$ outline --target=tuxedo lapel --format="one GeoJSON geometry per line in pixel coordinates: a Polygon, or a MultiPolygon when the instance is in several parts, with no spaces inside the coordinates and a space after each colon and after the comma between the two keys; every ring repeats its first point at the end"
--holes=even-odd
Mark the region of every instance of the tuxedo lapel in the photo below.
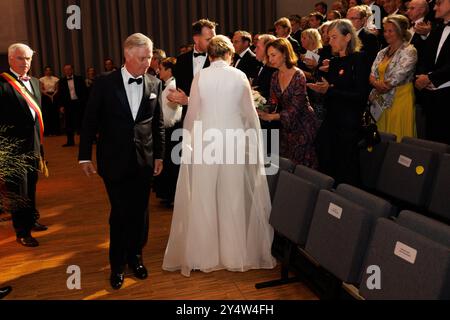
{"type": "Polygon", "coordinates": [[[30,83],[32,87],[33,91],[32,96],[36,101],[41,109],[41,98],[39,82],[37,79],[33,78],[30,81],[30,83]]]}
{"type": "MultiPolygon", "coordinates": [[[[448,35],[447,38],[443,44],[438,57],[435,57],[436,65],[438,65],[445,64],[444,59],[447,58],[450,52],[450,35],[448,35]]],[[[440,33],[440,35],[437,40],[436,55],[437,53],[438,47],[445,27],[444,27],[440,33]]]]}
{"type": "Polygon", "coordinates": [[[143,92],[143,96],[138,111],[135,122],[139,122],[141,118],[144,111],[145,104],[150,98],[153,87],[153,84],[150,79],[147,75],[143,75],[143,87],[144,85],[143,92]]]}
{"type": "MultiPolygon", "coordinates": [[[[29,105],[19,92],[11,86],[10,87],[10,88],[14,93],[18,100],[21,105],[21,110],[28,116],[31,121],[34,121],[32,113],[31,113],[29,105]]],[[[21,87],[28,92],[29,92],[23,84],[19,82],[21,87]]],[[[9,72],[8,72],[10,75],[16,79],[17,78],[13,73],[9,72]]]]}
{"type": "Polygon", "coordinates": [[[186,65],[188,69],[186,70],[186,74],[193,78],[194,69],[194,65],[193,58],[194,60],[193,52],[194,54],[193,50],[192,50],[189,55],[189,63],[186,64],[186,65]]]}
{"type": "Polygon", "coordinates": [[[209,67],[210,65],[210,61],[208,56],[203,66],[203,69],[209,67]]]}
{"type": "Polygon", "coordinates": [[[121,72],[119,69],[118,71],[114,71],[116,72],[116,76],[114,78],[114,86],[116,87],[114,91],[119,100],[120,108],[128,115],[130,119],[134,122],[133,117],[131,110],[126,93],[121,72]]]}

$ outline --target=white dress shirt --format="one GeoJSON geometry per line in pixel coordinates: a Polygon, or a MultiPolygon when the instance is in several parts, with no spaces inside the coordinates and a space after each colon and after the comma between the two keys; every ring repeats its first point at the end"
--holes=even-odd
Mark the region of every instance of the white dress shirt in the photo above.
{"type": "Polygon", "coordinates": [[[78,100],[78,97],[76,93],[74,81],[73,76],[69,79],[67,80],[69,89],[70,95],[71,100],[78,100]]]}
{"type": "MultiPolygon", "coordinates": [[[[11,69],[9,70],[15,75],[17,80],[22,83],[23,83],[30,93],[34,94],[33,88],[32,87],[30,81],[27,81],[19,80],[20,75],[15,72],[11,69]]],[[[35,111],[29,106],[30,111],[33,117],[34,120],[36,116],[36,115],[35,111]]]]}
{"type": "MultiPolygon", "coordinates": [[[[195,77],[196,74],[201,70],[202,70],[207,58],[208,58],[207,53],[206,56],[201,56],[195,57],[193,54],[193,76],[195,77]]],[[[193,52],[196,53],[200,53],[194,48],[193,52]]]]}
{"type": "MultiPolygon", "coordinates": [[[[143,94],[143,83],[139,84],[135,82],[131,84],[128,83],[130,78],[134,78],[128,71],[124,65],[121,70],[124,85],[131,112],[134,120],[136,120],[137,114],[142,100],[143,94]]],[[[143,76],[140,76],[135,79],[143,78],[143,76]]]]}

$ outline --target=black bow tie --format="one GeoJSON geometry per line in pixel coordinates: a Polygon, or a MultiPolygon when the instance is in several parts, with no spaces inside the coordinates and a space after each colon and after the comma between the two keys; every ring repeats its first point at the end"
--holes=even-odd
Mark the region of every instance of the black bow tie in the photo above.
{"type": "Polygon", "coordinates": [[[205,52],[203,53],[195,53],[194,51],[194,58],[201,56],[202,56],[206,57],[206,53],[205,52]]]}
{"type": "Polygon", "coordinates": [[[143,80],[142,78],[130,78],[128,82],[128,84],[131,84],[135,82],[139,85],[142,84],[143,80]]]}
{"type": "Polygon", "coordinates": [[[72,77],[67,77],[67,80],[72,80],[74,78],[72,77]]]}

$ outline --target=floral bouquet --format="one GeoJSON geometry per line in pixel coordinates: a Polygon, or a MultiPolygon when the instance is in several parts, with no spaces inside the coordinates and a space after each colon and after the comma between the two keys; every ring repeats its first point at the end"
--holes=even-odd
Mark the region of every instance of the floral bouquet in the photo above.
{"type": "Polygon", "coordinates": [[[267,101],[258,91],[253,89],[252,92],[253,100],[255,105],[257,109],[262,111],[267,107],[266,105],[267,101]]]}

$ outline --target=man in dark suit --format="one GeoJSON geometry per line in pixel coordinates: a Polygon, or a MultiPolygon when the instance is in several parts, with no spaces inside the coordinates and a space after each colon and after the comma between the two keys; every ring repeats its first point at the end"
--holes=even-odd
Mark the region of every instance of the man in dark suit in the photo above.
{"type": "Polygon", "coordinates": [[[233,36],[232,41],[233,45],[235,49],[235,55],[233,60],[233,66],[242,71],[246,74],[247,78],[251,79],[255,79],[261,66],[261,63],[257,60],[255,55],[250,49],[251,44],[253,40],[249,32],[243,31],[236,31],[233,36]]]}
{"type": "MultiPolygon", "coordinates": [[[[266,48],[268,43],[277,39],[274,35],[264,34],[259,36],[260,37],[256,46],[256,58],[260,61],[262,65],[259,70],[256,78],[253,80],[252,85],[266,100],[266,104],[271,104],[270,94],[271,88],[272,77],[276,69],[267,64],[268,62],[268,58],[266,54],[266,48]]],[[[271,154],[271,129],[280,129],[280,121],[268,121],[260,120],[261,126],[262,128],[267,130],[267,138],[264,139],[264,142],[267,154],[271,154]]]]}
{"type": "Polygon", "coordinates": [[[361,6],[351,7],[348,11],[346,18],[350,20],[355,28],[359,38],[363,45],[362,50],[365,54],[368,62],[368,66],[370,69],[380,49],[379,43],[376,35],[366,30],[364,26],[366,25],[367,19],[367,14],[365,9],[361,6]]]}
{"type": "Polygon", "coordinates": [[[36,159],[30,160],[27,172],[20,178],[15,177],[14,181],[6,184],[7,190],[25,201],[24,205],[11,207],[12,222],[16,232],[17,242],[28,247],[35,247],[39,245],[38,241],[31,236],[31,232],[36,223],[36,205],[35,196],[38,177],[39,159],[42,151],[43,121],[40,107],[41,103],[41,98],[39,80],[27,75],[31,65],[33,52],[26,44],[12,44],[8,50],[8,57],[10,70],[1,74],[0,79],[0,126],[8,128],[3,134],[7,138],[20,140],[19,154],[26,154],[35,153],[36,159]]]}
{"type": "Polygon", "coordinates": [[[262,34],[260,37],[256,46],[256,59],[262,64],[258,71],[257,75],[254,79],[252,83],[252,87],[255,87],[258,92],[266,99],[269,105],[270,92],[272,76],[277,69],[273,68],[267,64],[268,60],[266,53],[266,47],[269,42],[276,40],[275,36],[267,34],[262,34]]]}
{"type": "Polygon", "coordinates": [[[412,35],[410,42],[416,49],[419,56],[421,55],[425,45],[427,37],[431,31],[431,22],[428,21],[427,17],[429,9],[428,4],[426,0],[413,0],[408,3],[407,8],[407,15],[411,22],[411,26],[409,30],[412,35]]]}
{"type": "Polygon", "coordinates": [[[383,25],[382,20],[388,15],[383,6],[378,6],[374,0],[362,0],[363,4],[367,5],[372,11],[372,16],[368,17],[367,28],[372,32],[376,32],[377,37],[381,48],[387,47],[387,43],[384,37],[383,25]]]}
{"type": "Polygon", "coordinates": [[[450,100],[450,0],[437,0],[435,6],[436,18],[445,21],[442,25],[431,31],[422,54],[419,58],[417,69],[417,76],[415,84],[417,89],[422,91],[423,97],[423,103],[426,120],[426,133],[427,139],[450,144],[450,127],[448,124],[450,117],[450,108],[447,107],[450,100]]]}
{"type": "Polygon", "coordinates": [[[65,116],[65,123],[67,139],[67,143],[62,146],[67,147],[74,146],[75,142],[74,138],[75,132],[80,132],[87,95],[87,90],[84,79],[80,76],[74,75],[73,67],[69,64],[64,66],[63,71],[65,75],[58,83],[58,102],[65,116]]]}
{"type": "Polygon", "coordinates": [[[128,37],[124,44],[125,65],[121,69],[100,77],[96,80],[88,102],[81,135],[79,154],[80,164],[87,177],[97,172],[91,161],[92,145],[98,131],[97,154],[98,173],[103,178],[111,206],[110,221],[110,242],[111,286],[118,290],[124,282],[124,270],[127,263],[138,279],[144,279],[149,275],[143,263],[142,250],[147,241],[149,217],[149,199],[152,176],[157,176],[162,172],[165,139],[163,118],[159,101],[162,88],[162,82],[153,76],[146,74],[152,57],[153,42],[143,34],[137,33],[128,37]]]}
{"type": "Polygon", "coordinates": [[[209,42],[216,34],[215,29],[217,24],[216,23],[206,19],[202,19],[193,23],[192,28],[194,44],[194,49],[177,57],[177,62],[173,72],[173,74],[176,80],[177,90],[171,90],[168,96],[168,98],[171,102],[183,105],[183,118],[187,111],[188,99],[190,92],[192,82],[195,75],[202,69],[210,66],[210,62],[207,55],[207,50],[209,42]]]}
{"type": "Polygon", "coordinates": [[[289,16],[290,24],[291,22],[292,31],[291,35],[297,42],[301,43],[301,34],[303,30],[301,25],[302,21],[301,22],[302,18],[300,15],[296,14],[289,16]]]}
{"type": "MultiPolygon", "coordinates": [[[[406,13],[411,23],[409,31],[412,35],[410,42],[417,50],[418,59],[420,59],[426,49],[426,40],[432,28],[432,23],[428,20],[429,6],[427,0],[412,0],[407,5],[407,9],[406,13]]],[[[425,116],[423,108],[423,96],[421,91],[415,89],[416,121],[417,133],[418,137],[422,138],[426,135],[424,131],[425,116]]]]}
{"type": "Polygon", "coordinates": [[[301,53],[304,53],[304,49],[301,46],[299,42],[294,39],[291,35],[292,29],[291,24],[288,18],[284,17],[276,21],[274,24],[276,36],[280,38],[286,38],[291,44],[294,50],[298,57],[301,53]]]}

